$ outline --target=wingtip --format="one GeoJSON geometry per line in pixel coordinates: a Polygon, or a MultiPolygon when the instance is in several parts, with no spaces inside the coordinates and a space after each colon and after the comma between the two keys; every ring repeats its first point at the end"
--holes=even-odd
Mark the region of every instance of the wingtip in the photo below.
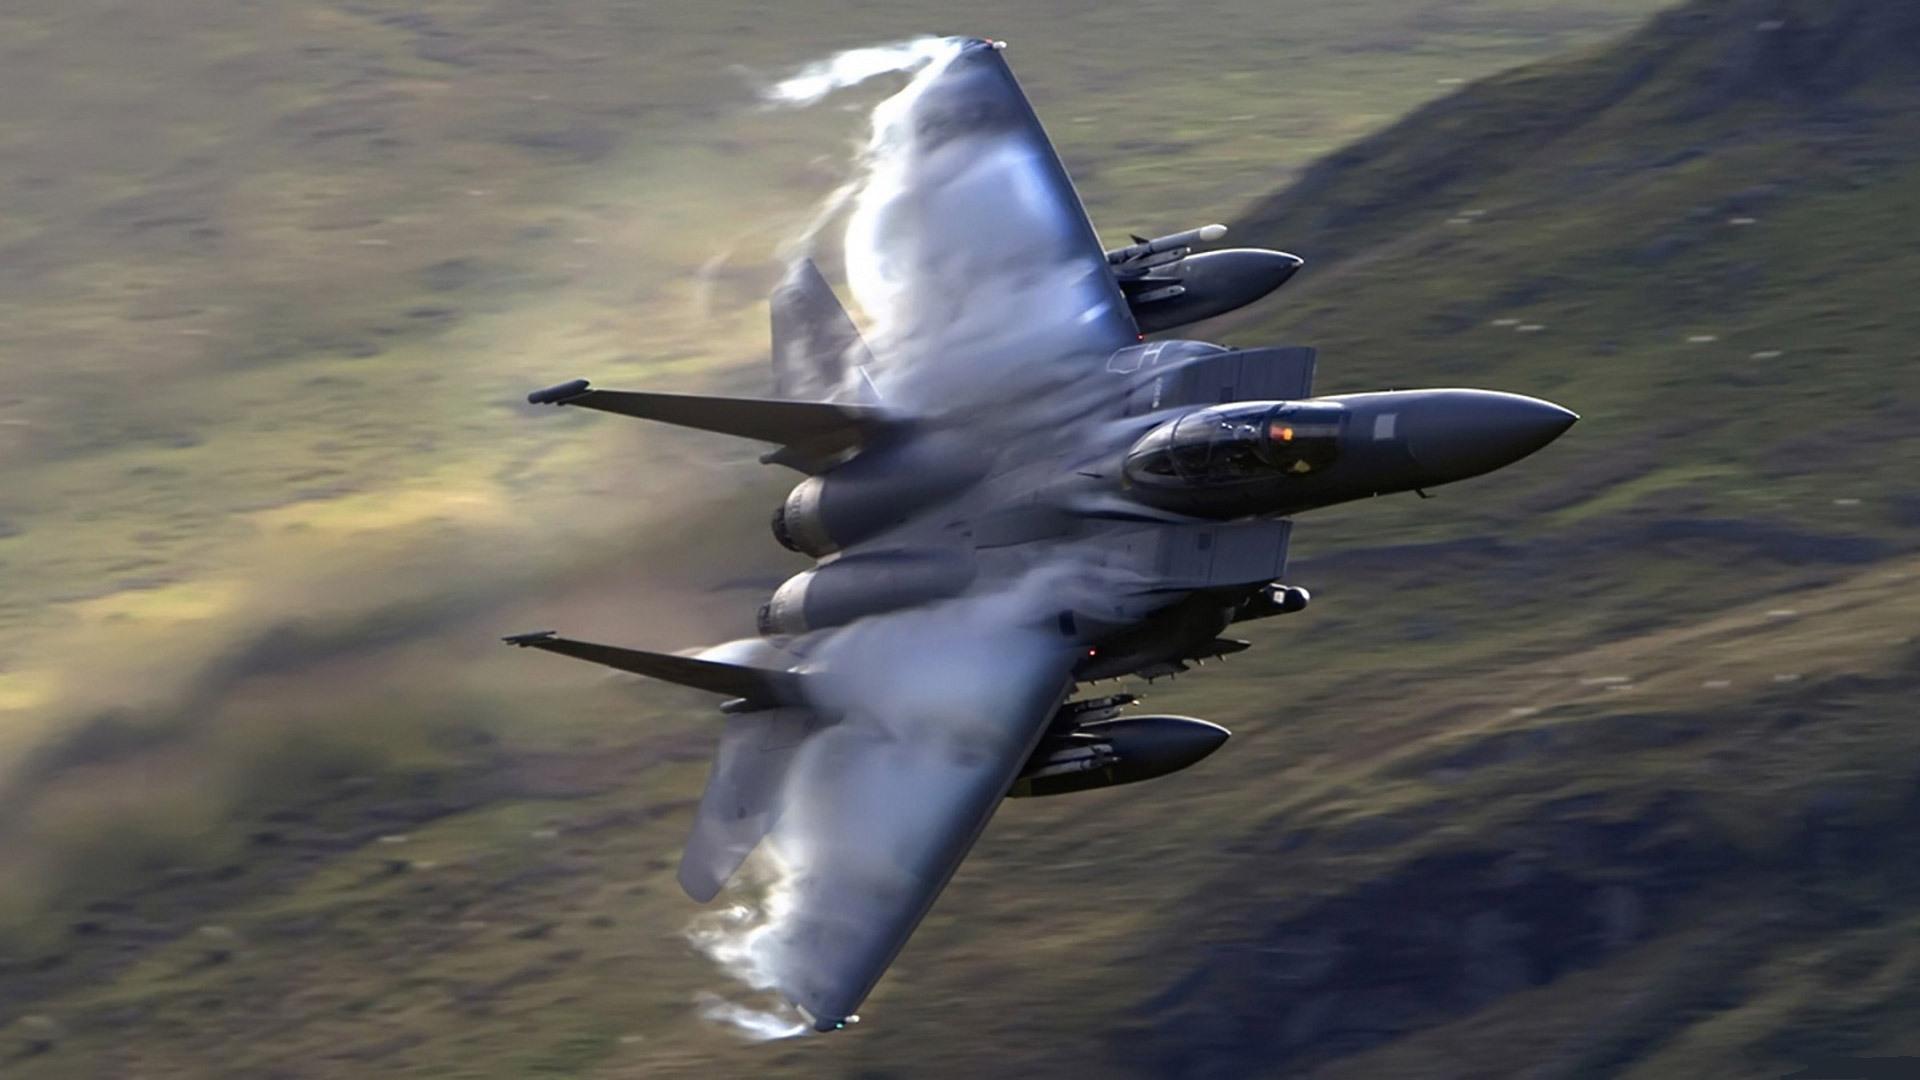
{"type": "Polygon", "coordinates": [[[541,630],[537,631],[506,635],[501,640],[505,643],[519,647],[525,647],[553,639],[557,636],[557,632],[553,630],[541,630]]]}
{"type": "Polygon", "coordinates": [[[794,1008],[816,1033],[827,1033],[843,1030],[861,1021],[857,1014],[850,1014],[844,1017],[836,1017],[818,1016],[797,1002],[792,1002],[794,1008]]]}
{"type": "Polygon", "coordinates": [[[591,384],[588,379],[579,378],[534,391],[527,395],[527,401],[531,404],[564,404],[567,400],[588,390],[591,384]]]}

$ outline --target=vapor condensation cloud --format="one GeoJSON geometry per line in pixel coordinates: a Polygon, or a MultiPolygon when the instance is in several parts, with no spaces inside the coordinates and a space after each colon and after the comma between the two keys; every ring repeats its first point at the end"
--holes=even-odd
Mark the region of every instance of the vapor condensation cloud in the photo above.
{"type": "Polygon", "coordinates": [[[886,74],[914,71],[952,54],[954,39],[926,36],[893,43],[849,49],[807,64],[761,90],[762,100],[772,105],[801,106],[815,104],[835,92],[886,74]]]}
{"type": "MultiPolygon", "coordinates": [[[[700,1016],[754,1042],[804,1034],[809,1027],[777,991],[792,984],[792,972],[785,969],[778,943],[793,919],[799,878],[780,856],[777,844],[766,844],[752,857],[728,893],[728,906],[696,916],[683,931],[689,941],[740,986],[728,995],[705,989],[694,995],[700,1016]]],[[[851,49],[810,63],[761,90],[761,101],[773,106],[798,107],[815,104],[835,92],[887,74],[916,73],[907,86],[876,108],[871,121],[875,132],[881,131],[897,101],[910,100],[959,49],[959,40],[929,36],[888,44],[851,49]]],[[[786,246],[790,259],[810,255],[817,235],[845,212],[854,199],[871,187],[875,173],[890,168],[887,147],[876,134],[854,159],[850,178],[826,198],[802,231],[786,246]]],[[[735,641],[704,652],[703,657],[741,662],[766,662],[764,643],[735,641]]]]}
{"type": "MultiPolygon", "coordinates": [[[[688,928],[694,943],[759,1000],[773,989],[831,1021],[853,1005],[915,924],[956,858],[972,843],[1037,734],[1037,720],[1065,688],[1073,645],[1057,629],[1060,611],[1087,611],[1131,585],[1128,568],[1107,568],[1069,541],[992,552],[942,552],[945,557],[994,561],[974,592],[810,634],[796,647],[818,724],[799,739],[780,777],[760,853],[775,872],[738,889],[752,898],[688,928]]],[[[952,431],[958,452],[999,470],[1085,451],[1089,428],[1069,423],[1112,395],[1113,382],[1083,378],[1135,335],[1103,259],[1043,138],[1037,138],[1024,100],[994,53],[968,51],[969,39],[927,39],[851,52],[811,65],[768,91],[767,100],[800,105],[878,74],[912,71],[907,85],[875,106],[849,181],[822,208],[821,219],[845,213],[844,256],[849,288],[871,327],[875,383],[885,404],[952,431]]],[[[703,1014],[757,1039],[787,1033],[778,1014],[707,992],[699,998],[703,1014]]]]}
{"type": "Polygon", "coordinates": [[[742,869],[741,880],[730,892],[728,905],[697,915],[683,931],[688,941],[748,991],[751,1000],[736,1000],[707,989],[695,994],[694,1001],[702,1018],[724,1026],[751,1042],[787,1038],[807,1033],[808,1026],[795,1009],[778,995],[779,973],[771,964],[765,944],[768,933],[790,912],[793,896],[786,884],[787,874],[773,853],[762,850],[742,869]]]}

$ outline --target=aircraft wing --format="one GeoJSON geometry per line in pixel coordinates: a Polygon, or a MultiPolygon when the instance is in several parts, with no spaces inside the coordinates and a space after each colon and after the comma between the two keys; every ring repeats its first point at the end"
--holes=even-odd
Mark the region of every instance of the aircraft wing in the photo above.
{"type": "Polygon", "coordinates": [[[847,281],[878,331],[873,350],[882,366],[911,384],[903,393],[882,385],[884,398],[914,398],[922,380],[935,384],[910,405],[945,404],[950,384],[938,376],[950,372],[965,385],[991,387],[1006,372],[996,366],[1056,365],[1076,357],[1105,356],[1136,341],[1139,334],[1082,204],[1050,141],[998,48],[979,39],[955,39],[951,57],[935,65],[876,113],[873,175],[857,200],[847,227],[847,281]]]}
{"type": "Polygon", "coordinates": [[[1069,687],[1072,655],[1040,634],[1006,629],[994,634],[947,604],[865,621],[835,638],[809,682],[826,723],[807,734],[785,766],[776,819],[767,835],[768,851],[784,876],[767,905],[773,921],[756,944],[779,989],[822,1031],[838,1027],[864,1000],[939,895],[998,807],[1069,687]]]}

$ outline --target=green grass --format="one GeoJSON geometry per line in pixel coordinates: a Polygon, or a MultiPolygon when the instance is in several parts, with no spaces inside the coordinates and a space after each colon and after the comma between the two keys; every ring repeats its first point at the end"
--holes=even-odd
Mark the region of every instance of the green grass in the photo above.
{"type": "MultiPolygon", "coordinates": [[[[0,134],[6,265],[0,317],[0,760],[24,761],[28,748],[103,711],[203,718],[220,703],[195,698],[198,679],[283,623],[314,619],[378,624],[392,605],[540,590],[625,566],[618,548],[656,516],[702,516],[736,484],[777,499],[776,481],[737,466],[748,454],[730,445],[540,414],[514,404],[527,387],[579,373],[610,383],[693,386],[760,361],[772,250],[835,182],[857,118],[834,108],[771,114],[752,107],[751,83],[839,47],[928,31],[928,10],[827,4],[804,10],[735,4],[694,10],[410,8],[325,4],[289,14],[200,3],[162,13],[27,3],[5,14],[0,94],[19,106],[0,134]],[[723,284],[701,287],[694,270],[726,252],[723,284]]],[[[1016,41],[1018,66],[1108,234],[1224,216],[1323,150],[1440,91],[1438,78],[1481,73],[1626,23],[1629,10],[1534,0],[1409,9],[1379,0],[1361,5],[1232,5],[1198,20],[1167,10],[1081,12],[1065,20],[1015,4],[976,11],[979,24],[1016,41]]],[[[744,542],[726,550],[771,579],[785,562],[744,542]]],[[[667,573],[739,578],[740,568],[715,558],[667,573]]],[[[676,622],[701,625],[703,604],[681,603],[676,622]]]]}
{"type": "Polygon", "coordinates": [[[544,626],[667,648],[744,633],[754,603],[793,566],[766,541],[763,513],[784,488],[732,443],[517,408],[526,387],[580,373],[610,384],[758,386],[768,253],[834,180],[851,113],[755,113],[731,64],[775,72],[830,48],[929,29],[921,7],[412,8],[426,23],[385,20],[381,6],[116,15],[45,4],[0,15],[0,95],[33,103],[0,126],[0,470],[0,750],[9,766],[0,849],[0,1068],[12,1075],[973,1075],[985,1069],[1148,1071],[1155,994],[1280,921],[1454,852],[1525,849],[1565,799],[1594,821],[1642,821],[1673,791],[1697,800],[1675,824],[1739,854],[1739,867],[1597,964],[1333,1062],[1331,1074],[1727,1073],[1792,1062],[1831,1032],[1891,1053],[1905,1044],[1908,903],[1871,865],[1805,881],[1788,857],[1814,807],[1845,806],[1847,829],[1898,834],[1914,741],[1901,719],[1913,676],[1911,322],[1903,296],[1920,267],[1896,228],[1916,208],[1913,164],[1807,136],[1795,110],[1753,105],[1683,123],[1670,117],[1693,58],[1558,135],[1554,119],[1621,64],[1604,51],[1496,77],[1393,133],[1336,184],[1260,202],[1312,160],[1450,87],[1596,38],[1652,4],[1366,2],[1187,9],[979,10],[961,30],[1001,36],[1106,235],[1246,216],[1252,236],[1310,257],[1311,270],[1263,308],[1205,331],[1237,344],[1299,339],[1321,345],[1324,390],[1461,382],[1544,394],[1583,412],[1583,424],[1537,460],[1425,501],[1388,499],[1303,520],[1297,574],[1319,597],[1307,614],[1244,628],[1254,653],[1151,691],[1150,708],[1220,718],[1238,733],[1222,754],[1150,787],[1009,805],[874,998],[857,1038],[743,1048],[698,1019],[692,994],[725,986],[680,934],[695,911],[671,878],[713,731],[707,700],[497,648],[493,633],[544,626]],[[1431,191],[1406,187],[1458,155],[1473,167],[1431,191]],[[1774,180],[1783,186],[1746,212],[1728,198],[1774,180]],[[710,289],[694,273],[719,250],[732,252],[710,289]],[[1660,532],[1707,519],[1734,523],[1719,535],[1660,532]],[[1822,909],[1878,913],[1822,925],[1822,909]]]}
{"type": "MultiPolygon", "coordinates": [[[[410,553],[433,550],[476,579],[532,582],[580,560],[567,543],[617,538],[647,519],[633,507],[688,488],[733,483],[739,469],[687,481],[697,443],[531,414],[513,404],[527,387],[582,372],[606,381],[691,386],[761,356],[772,251],[837,180],[856,117],[833,108],[771,114],[752,107],[751,84],[836,48],[936,30],[941,14],[923,7],[713,5],[657,10],[323,4],[291,13],[196,3],[156,12],[26,3],[1,16],[0,94],[18,106],[0,133],[6,275],[0,297],[0,744],[12,755],[76,712],[170,696],[174,679],[124,658],[162,654],[168,667],[192,670],[318,594],[356,604],[383,594],[410,553]],[[228,598],[220,611],[129,598],[159,588],[228,598]],[[694,281],[698,267],[724,252],[727,278],[711,290],[694,281]],[[667,475],[610,474],[608,465],[646,457],[667,475]],[[141,611],[99,618],[97,601],[141,611]]],[[[1442,90],[1437,79],[1475,75],[1620,26],[1653,1],[1627,7],[1526,0],[1416,7],[1378,0],[1358,5],[1228,5],[1199,20],[1167,9],[1076,10],[1070,18],[1012,3],[974,10],[969,19],[1015,41],[1017,63],[1108,235],[1226,216],[1320,152],[1442,90]]]]}

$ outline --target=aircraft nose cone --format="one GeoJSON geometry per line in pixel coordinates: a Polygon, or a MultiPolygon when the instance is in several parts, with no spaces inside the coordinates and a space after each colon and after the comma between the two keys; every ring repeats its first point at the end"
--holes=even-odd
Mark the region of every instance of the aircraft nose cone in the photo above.
{"type": "Polygon", "coordinates": [[[1521,395],[1491,391],[1447,390],[1433,392],[1409,417],[1406,449],[1419,465],[1439,481],[1457,480],[1489,472],[1524,458],[1555,440],[1579,419],[1576,414],[1553,403],[1521,395]]]}

